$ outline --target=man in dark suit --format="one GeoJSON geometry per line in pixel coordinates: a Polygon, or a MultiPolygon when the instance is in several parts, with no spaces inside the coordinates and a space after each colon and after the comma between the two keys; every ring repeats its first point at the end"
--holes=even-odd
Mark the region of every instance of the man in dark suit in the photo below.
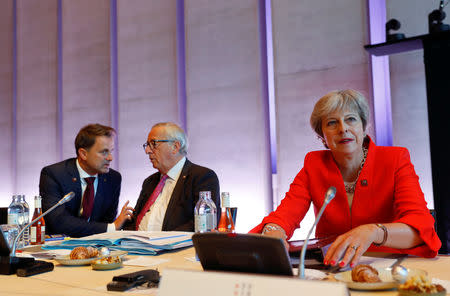
{"type": "Polygon", "coordinates": [[[115,129],[98,124],[90,124],[80,130],[75,140],[75,146],[77,158],[71,158],[43,168],[41,172],[39,188],[42,199],[43,212],[47,210],[55,204],[66,194],[72,191],[76,194],[70,201],[58,207],[45,217],[47,234],[64,234],[73,237],[80,237],[108,231],[114,231],[121,228],[124,222],[131,217],[133,209],[128,207],[126,203],[116,220],[121,184],[121,174],[110,168],[110,163],[113,159],[112,154],[114,143],[115,129]]]}
{"type": "Polygon", "coordinates": [[[177,124],[170,123],[159,123],[153,126],[143,147],[153,166],[158,172],[144,180],[141,192],[135,208],[135,213],[133,219],[127,222],[124,228],[134,230],[161,231],[194,231],[194,209],[199,197],[199,191],[211,191],[211,197],[217,208],[218,218],[220,214],[219,190],[219,182],[215,172],[207,168],[194,164],[186,159],[187,149],[187,140],[184,132],[177,124]]]}

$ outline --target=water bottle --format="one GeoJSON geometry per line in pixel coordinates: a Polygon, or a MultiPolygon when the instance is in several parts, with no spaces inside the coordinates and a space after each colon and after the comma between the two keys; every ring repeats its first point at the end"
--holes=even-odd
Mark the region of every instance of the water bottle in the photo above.
{"type": "MultiPolygon", "coordinates": [[[[22,214],[23,215],[22,220],[21,229],[23,229],[30,221],[30,209],[28,204],[25,199],[25,195],[21,195],[19,201],[22,206],[23,206],[24,210],[22,214]]],[[[29,228],[24,231],[24,232],[21,239],[23,242],[24,246],[28,246],[30,244],[29,229],[29,228]]]]}
{"type": "Polygon", "coordinates": [[[214,202],[211,198],[211,192],[208,191],[206,196],[206,200],[208,204],[211,209],[211,215],[207,216],[209,220],[207,220],[210,226],[210,227],[211,230],[215,230],[217,227],[217,208],[214,202]]]}
{"type": "Polygon", "coordinates": [[[214,230],[216,226],[217,222],[216,223],[217,218],[216,215],[217,211],[216,207],[214,203],[211,199],[211,191],[200,191],[199,194],[199,199],[195,207],[194,212],[195,232],[208,232],[214,230]]]}
{"type": "Polygon", "coordinates": [[[23,209],[21,205],[17,202],[17,195],[13,195],[12,197],[12,201],[8,208],[8,224],[11,225],[20,225],[19,222],[19,217],[22,213],[23,209]]]}
{"type": "MultiPolygon", "coordinates": [[[[19,196],[17,195],[13,195],[12,197],[12,201],[8,208],[8,224],[11,225],[16,225],[20,231],[21,224],[23,219],[23,213],[24,209],[23,207],[19,202],[19,196]]],[[[19,241],[17,247],[22,249],[23,245],[19,239],[19,241]]]]}

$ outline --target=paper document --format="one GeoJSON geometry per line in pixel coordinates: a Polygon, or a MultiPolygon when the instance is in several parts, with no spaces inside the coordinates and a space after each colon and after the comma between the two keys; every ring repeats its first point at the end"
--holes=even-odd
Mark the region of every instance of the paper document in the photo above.
{"type": "Polygon", "coordinates": [[[118,231],[116,232],[109,232],[98,234],[76,239],[72,239],[63,241],[58,244],[46,245],[41,248],[46,249],[72,249],[78,246],[95,246],[93,247],[105,246],[113,250],[119,250],[128,251],[129,254],[140,255],[156,255],[169,250],[173,250],[181,248],[188,247],[193,245],[191,238],[193,234],[192,232],[177,232],[171,231],[167,232],[159,231],[118,231]]]}

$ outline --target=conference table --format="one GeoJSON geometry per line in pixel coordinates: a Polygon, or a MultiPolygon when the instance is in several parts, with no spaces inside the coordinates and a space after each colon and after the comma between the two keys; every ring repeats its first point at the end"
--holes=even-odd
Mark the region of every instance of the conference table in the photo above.
{"type": "MultiPolygon", "coordinates": [[[[124,292],[115,292],[107,291],[106,287],[107,283],[111,281],[114,276],[150,268],[158,269],[160,272],[168,268],[198,271],[202,271],[201,263],[195,260],[195,251],[193,247],[189,247],[181,250],[150,257],[161,262],[155,266],[143,267],[123,265],[123,267],[113,270],[93,270],[90,265],[84,266],[64,266],[54,261],[55,267],[53,271],[28,277],[19,277],[15,275],[0,275],[0,295],[81,295],[85,296],[90,295],[119,295],[119,293],[124,293],[124,295],[157,295],[157,288],[141,288],[136,290],[124,292]]],[[[401,262],[404,267],[425,270],[431,278],[437,278],[443,280],[450,281],[450,256],[443,255],[430,259],[412,257],[407,257],[401,262]]],[[[350,290],[350,295],[355,296],[362,295],[367,296],[376,295],[385,296],[398,294],[397,289],[384,291],[364,291],[350,290]]],[[[127,255],[124,261],[136,258],[136,256],[127,255]]],[[[329,280],[333,280],[332,275],[330,275],[329,280]]],[[[240,275],[236,273],[237,278],[240,275]]],[[[186,295],[192,295],[187,292],[186,295]]]]}

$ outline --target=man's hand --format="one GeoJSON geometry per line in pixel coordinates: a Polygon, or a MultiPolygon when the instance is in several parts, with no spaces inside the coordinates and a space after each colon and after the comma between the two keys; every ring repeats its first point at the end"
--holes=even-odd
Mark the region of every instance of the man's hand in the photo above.
{"type": "Polygon", "coordinates": [[[119,215],[115,221],[114,222],[116,229],[116,230],[120,230],[125,222],[132,219],[134,211],[134,208],[130,207],[128,207],[129,201],[127,201],[123,207],[119,215]]]}

